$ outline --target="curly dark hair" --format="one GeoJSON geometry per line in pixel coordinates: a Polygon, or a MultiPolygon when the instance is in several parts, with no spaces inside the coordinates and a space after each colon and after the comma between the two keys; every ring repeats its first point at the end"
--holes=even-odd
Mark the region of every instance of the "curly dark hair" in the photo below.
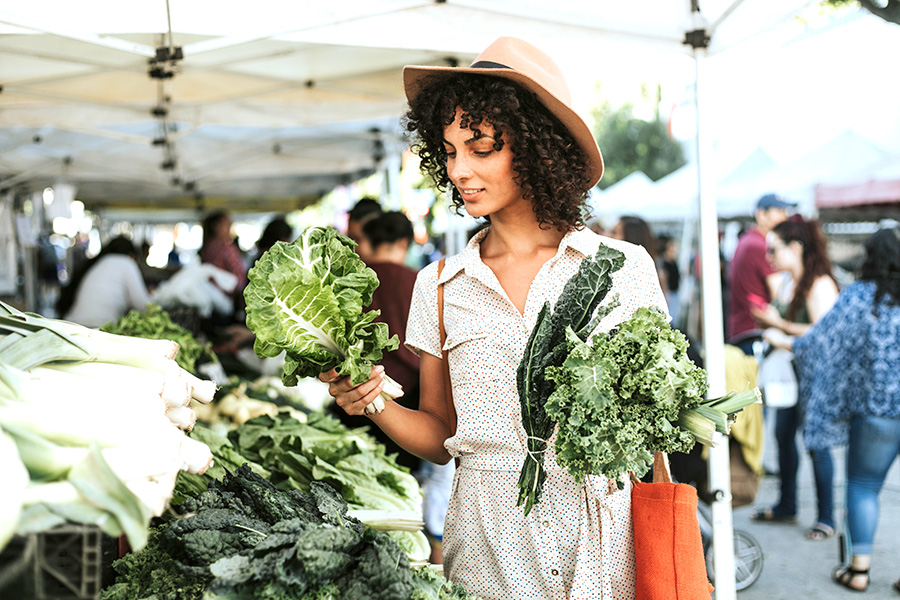
{"type": "Polygon", "coordinates": [[[798,216],[794,216],[773,228],[773,233],[786,245],[794,241],[800,243],[802,250],[803,273],[795,288],[793,297],[785,313],[785,319],[792,320],[798,314],[806,303],[808,295],[815,280],[824,275],[834,280],[832,266],[827,253],[827,241],[818,222],[814,220],[806,220],[798,216]]]}
{"type": "Polygon", "coordinates": [[[900,305],[900,229],[894,227],[881,229],[869,237],[865,242],[866,257],[861,267],[859,279],[876,282],[876,289],[874,304],[875,313],[877,316],[877,306],[882,300],[888,305],[900,305]]]}
{"type": "Polygon", "coordinates": [[[458,213],[465,203],[450,181],[447,171],[447,155],[443,142],[445,128],[455,120],[458,107],[463,113],[461,127],[472,130],[477,138],[480,134],[479,125],[485,121],[494,127],[495,150],[500,151],[508,142],[513,153],[513,168],[516,174],[515,181],[523,190],[523,197],[531,202],[541,228],[555,227],[562,232],[582,227],[586,217],[585,202],[590,185],[588,157],[569,132],[550,111],[543,106],[534,94],[514,83],[502,78],[475,74],[453,74],[448,76],[430,78],[411,102],[404,123],[406,130],[414,135],[412,149],[419,155],[421,172],[431,178],[439,190],[452,192],[452,201],[458,213]]]}

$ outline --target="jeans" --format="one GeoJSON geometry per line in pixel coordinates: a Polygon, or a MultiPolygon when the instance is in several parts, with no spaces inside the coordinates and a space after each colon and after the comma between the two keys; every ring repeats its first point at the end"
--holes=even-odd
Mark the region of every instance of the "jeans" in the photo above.
{"type": "Polygon", "coordinates": [[[900,419],[871,416],[856,416],[851,421],[849,443],[847,458],[847,518],[852,555],[871,555],[879,516],[879,505],[878,496],[894,459],[900,454],[900,419]]]}
{"type": "MultiPolygon", "coordinates": [[[[775,410],[775,436],[778,447],[778,460],[780,476],[780,499],[773,508],[774,515],[781,517],[792,517],[797,515],[797,474],[799,463],[799,454],[796,438],[800,423],[800,410],[798,406],[794,406],[775,410]]],[[[817,522],[834,528],[836,524],[834,517],[833,472],[833,460],[829,449],[808,451],[812,461],[817,499],[817,522]]]]}
{"type": "Polygon", "coordinates": [[[797,515],[797,474],[799,459],[796,438],[798,427],[798,408],[794,406],[775,410],[775,425],[774,432],[778,450],[778,462],[780,482],[780,493],[779,500],[773,508],[774,515],[781,517],[792,517],[797,515]]]}

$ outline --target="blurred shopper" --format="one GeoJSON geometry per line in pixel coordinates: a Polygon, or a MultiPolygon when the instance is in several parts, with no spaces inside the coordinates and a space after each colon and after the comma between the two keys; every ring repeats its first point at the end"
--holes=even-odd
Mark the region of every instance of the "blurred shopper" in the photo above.
{"type": "Polygon", "coordinates": [[[234,275],[238,282],[234,289],[229,292],[233,300],[235,317],[239,320],[240,314],[243,309],[243,290],[247,282],[247,268],[242,255],[231,233],[232,220],[226,211],[217,210],[207,215],[202,221],[203,239],[199,254],[202,263],[210,264],[234,275]]]}
{"type": "MultiPolygon", "coordinates": [[[[801,337],[794,339],[788,335],[776,340],[779,345],[794,351],[799,372],[813,382],[805,431],[809,439],[829,446],[848,444],[846,520],[849,534],[850,562],[836,569],[832,575],[837,583],[852,590],[863,591],[868,587],[873,542],[879,515],[879,495],[889,469],[900,452],[900,352],[897,341],[900,337],[900,229],[894,227],[879,230],[865,242],[866,256],[857,282],[845,288],[830,311],[801,337]]],[[[900,580],[893,588],[900,593],[900,580]]]]}
{"type": "Polygon", "coordinates": [[[678,293],[680,288],[681,275],[677,262],[677,246],[672,237],[667,235],[662,235],[657,238],[658,248],[658,265],[661,275],[662,285],[673,323],[678,323],[680,317],[679,312],[680,306],[678,293]]]}
{"type": "Polygon", "coordinates": [[[751,311],[754,304],[762,304],[770,302],[777,287],[779,278],[773,276],[775,272],[766,256],[766,235],[777,225],[788,218],[788,209],[797,206],[774,194],[766,194],[758,200],[755,215],[756,225],[740,237],[729,266],[728,275],[729,303],[727,314],[726,336],[730,342],[739,347],[747,354],[752,354],[752,344],[756,336],[742,337],[757,330],[758,325],[751,311]]]}
{"type": "Polygon", "coordinates": [[[658,243],[652,231],[650,226],[644,219],[634,216],[622,216],[615,226],[610,234],[612,238],[626,241],[643,247],[651,257],[656,265],[657,272],[664,295],[667,289],[664,275],[661,270],[660,263],[658,259],[658,243]]]}
{"type": "Polygon", "coordinates": [[[265,228],[256,244],[256,254],[253,261],[254,263],[278,241],[287,242],[292,242],[294,238],[293,228],[287,222],[283,216],[279,216],[272,219],[265,228]]]}
{"type": "Polygon", "coordinates": [[[97,328],[109,322],[117,320],[133,309],[143,311],[149,299],[148,291],[136,260],[138,252],[131,240],[120,236],[109,241],[97,256],[87,261],[77,270],[67,286],[62,289],[57,305],[57,312],[62,318],[88,327],[97,328]]]}
{"type": "MultiPolygon", "coordinates": [[[[398,333],[401,348],[386,355],[382,362],[386,373],[400,383],[404,389],[404,396],[397,401],[402,405],[416,410],[419,405],[419,357],[405,347],[405,331],[417,272],[405,266],[408,251],[414,237],[413,223],[401,212],[386,212],[371,219],[363,225],[363,235],[371,246],[372,254],[369,265],[377,274],[381,283],[373,296],[371,308],[381,310],[380,320],[388,323],[392,331],[398,333]]],[[[399,454],[398,462],[411,468],[421,482],[424,497],[423,506],[423,517],[426,533],[432,545],[431,563],[438,564],[442,562],[442,542],[444,522],[452,489],[454,462],[440,465],[421,460],[401,448],[377,428],[373,428],[376,434],[383,436],[389,441],[388,447],[399,454]]]]}
{"type": "MultiPolygon", "coordinates": [[[[777,225],[766,237],[767,249],[773,269],[790,275],[782,279],[782,284],[770,305],[751,308],[752,315],[763,327],[775,329],[776,334],[801,335],[829,311],[837,299],[838,290],[826,249],[826,240],[817,222],[793,217],[777,225]]],[[[795,405],[775,410],[775,435],[778,446],[779,475],[781,480],[779,501],[772,507],[757,510],[751,517],[757,521],[795,522],[797,518],[797,471],[799,463],[796,435],[804,419],[813,382],[801,372],[798,378],[797,400],[795,405]]],[[[833,464],[829,444],[819,442],[814,431],[806,440],[814,471],[818,514],[817,521],[806,533],[807,539],[824,540],[834,535],[836,526],[834,515],[833,486],[833,464]]]]}
{"type": "Polygon", "coordinates": [[[366,197],[359,200],[350,211],[348,214],[347,235],[352,240],[357,243],[356,252],[365,263],[370,262],[373,249],[363,232],[363,226],[370,220],[378,216],[382,213],[382,208],[378,201],[373,198],[366,197]]]}
{"type": "Polygon", "coordinates": [[[634,216],[622,216],[616,224],[610,234],[613,238],[626,241],[643,246],[655,261],[658,254],[658,244],[649,225],[644,219],[634,216]]]}

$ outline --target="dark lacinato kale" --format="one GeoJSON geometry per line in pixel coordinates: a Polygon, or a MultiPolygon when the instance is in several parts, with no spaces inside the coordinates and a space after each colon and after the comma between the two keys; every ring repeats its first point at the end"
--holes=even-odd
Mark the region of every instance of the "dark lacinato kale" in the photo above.
{"type": "Polygon", "coordinates": [[[209,508],[187,517],[173,521],[162,533],[159,540],[162,549],[184,566],[205,568],[220,558],[232,555],[253,547],[266,537],[271,527],[265,522],[245,515],[237,511],[219,508],[209,508]]]}
{"type": "Polygon", "coordinates": [[[354,569],[348,570],[336,582],[345,597],[363,600],[409,600],[414,590],[413,573],[409,566],[406,555],[394,541],[384,533],[369,529],[364,536],[366,543],[358,556],[358,562],[354,569]]]}
{"type": "Polygon", "coordinates": [[[155,600],[211,600],[218,598],[225,600],[447,600],[468,598],[464,595],[445,595],[457,588],[442,580],[436,582],[423,577],[410,568],[407,555],[388,534],[370,528],[347,514],[347,505],[330,485],[312,481],[309,494],[282,491],[253,473],[246,464],[218,481],[212,480],[205,492],[185,501],[180,508],[188,511],[153,535],[147,547],[127,561],[115,563],[124,572],[116,586],[109,588],[107,600],[140,600],[160,590],[155,600]],[[166,566],[167,585],[146,582],[150,559],[166,566]],[[195,590],[183,595],[166,595],[170,590],[195,590]],[[133,587],[127,578],[141,578],[142,584],[133,587]]]}
{"type": "Polygon", "coordinates": [[[251,510],[256,517],[270,523],[301,517],[308,518],[308,514],[291,498],[277,489],[274,485],[252,471],[245,465],[237,470],[234,477],[227,477],[223,479],[223,484],[226,489],[234,494],[251,510]]]}

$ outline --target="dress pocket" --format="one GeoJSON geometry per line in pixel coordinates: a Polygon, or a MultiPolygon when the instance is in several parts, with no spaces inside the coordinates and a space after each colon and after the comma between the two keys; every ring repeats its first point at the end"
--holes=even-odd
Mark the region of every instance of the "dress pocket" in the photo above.
{"type": "Polygon", "coordinates": [[[448,333],[443,349],[448,353],[451,378],[454,385],[483,381],[492,380],[497,378],[496,368],[492,367],[496,362],[497,352],[497,345],[491,341],[489,333],[483,329],[456,329],[448,333]]]}

